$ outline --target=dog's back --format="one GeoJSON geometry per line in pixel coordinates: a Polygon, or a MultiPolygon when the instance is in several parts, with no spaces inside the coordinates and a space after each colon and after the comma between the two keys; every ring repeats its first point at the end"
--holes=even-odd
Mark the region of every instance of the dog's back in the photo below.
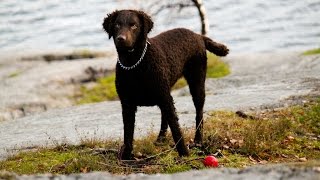
{"type": "Polygon", "coordinates": [[[178,79],[182,76],[187,64],[194,59],[196,61],[204,60],[206,64],[206,49],[213,53],[220,56],[224,56],[228,54],[228,49],[224,46],[213,41],[211,39],[201,35],[197,34],[190,30],[183,28],[176,28],[162,33],[150,39],[151,44],[151,48],[157,49],[156,53],[162,55],[161,59],[153,59],[167,68],[167,73],[171,74],[170,83],[172,87],[178,79]]]}

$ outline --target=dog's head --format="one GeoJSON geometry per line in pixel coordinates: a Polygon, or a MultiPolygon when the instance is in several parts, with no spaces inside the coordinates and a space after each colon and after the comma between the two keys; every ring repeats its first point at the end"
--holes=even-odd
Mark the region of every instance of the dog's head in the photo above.
{"type": "Polygon", "coordinates": [[[104,19],[103,26],[104,30],[108,33],[109,39],[112,37],[117,48],[128,49],[132,49],[135,45],[138,40],[145,39],[147,38],[147,35],[151,30],[153,26],[153,23],[150,17],[145,13],[141,11],[133,10],[121,10],[119,11],[115,11],[112,13],[107,15],[104,19]]]}

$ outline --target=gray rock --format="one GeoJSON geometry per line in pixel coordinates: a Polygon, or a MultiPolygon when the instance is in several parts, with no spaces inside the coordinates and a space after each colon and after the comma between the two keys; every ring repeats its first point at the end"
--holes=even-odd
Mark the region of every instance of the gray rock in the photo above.
{"type": "Polygon", "coordinates": [[[212,169],[208,169],[197,171],[191,171],[173,174],[156,174],[152,175],[140,174],[131,174],[127,176],[115,175],[105,172],[95,172],[84,174],[58,175],[47,174],[41,175],[28,175],[18,176],[14,174],[10,173],[0,173],[0,177],[9,176],[13,179],[22,180],[35,180],[33,179],[42,180],[83,180],[87,179],[94,180],[135,180],[139,179],[146,180],[170,180],[174,179],[195,180],[213,180],[211,179],[219,180],[223,180],[227,179],[234,180],[282,180],[286,179],[291,180],[320,180],[320,173],[313,168],[308,168],[294,167],[283,165],[265,165],[263,166],[255,166],[243,169],[224,168],[212,169]]]}
{"type": "Polygon", "coordinates": [[[95,70],[103,69],[113,71],[116,61],[112,57],[108,58],[84,59],[73,61],[64,60],[54,61],[49,63],[41,60],[28,60],[28,61],[13,57],[5,61],[0,59],[2,65],[0,68],[0,121],[16,119],[17,118],[45,111],[49,109],[67,107],[75,104],[69,98],[74,95],[79,85],[79,82],[92,78],[94,76],[95,70]]]}

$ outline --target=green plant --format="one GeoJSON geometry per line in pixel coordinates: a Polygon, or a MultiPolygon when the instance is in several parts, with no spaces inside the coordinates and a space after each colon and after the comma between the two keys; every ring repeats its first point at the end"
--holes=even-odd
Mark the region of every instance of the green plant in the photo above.
{"type": "Polygon", "coordinates": [[[211,53],[208,53],[207,73],[207,78],[220,78],[228,75],[229,73],[230,75],[230,70],[229,65],[224,62],[217,56],[211,53]]]}
{"type": "Polygon", "coordinates": [[[306,50],[308,51],[303,52],[303,55],[309,55],[320,54],[320,48],[315,48],[317,49],[306,50]]]}
{"type": "Polygon", "coordinates": [[[91,89],[89,89],[85,87],[81,87],[80,92],[81,92],[81,96],[79,100],[78,101],[79,104],[91,103],[94,102],[100,102],[106,100],[114,100],[118,99],[118,98],[115,86],[115,74],[113,73],[112,75],[102,78],[97,81],[97,85],[91,89]]]}
{"type": "Polygon", "coordinates": [[[8,75],[9,78],[11,78],[19,76],[21,73],[22,72],[17,72],[19,71],[15,72],[14,72],[8,75]]]}

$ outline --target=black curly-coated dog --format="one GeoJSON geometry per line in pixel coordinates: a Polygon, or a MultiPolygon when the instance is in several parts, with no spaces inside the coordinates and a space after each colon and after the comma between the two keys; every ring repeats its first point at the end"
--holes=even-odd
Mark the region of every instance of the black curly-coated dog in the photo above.
{"type": "Polygon", "coordinates": [[[225,45],[215,42],[209,38],[195,33],[189,30],[181,28],[170,30],[162,33],[152,38],[148,38],[147,35],[153,27],[153,23],[150,17],[142,11],[130,10],[119,10],[107,15],[103,23],[104,30],[109,34],[109,38],[113,37],[114,43],[118,53],[118,62],[116,68],[116,86],[117,92],[121,101],[124,127],[124,143],[119,154],[121,159],[131,159],[132,157],[135,114],[138,106],[152,106],[156,105],[160,108],[162,116],[161,121],[161,129],[157,141],[165,140],[168,124],[170,128],[180,156],[186,156],[189,154],[178,122],[178,118],[175,110],[173,98],[170,94],[171,87],[175,84],[178,79],[184,76],[188,83],[196,110],[196,126],[195,143],[201,144],[202,140],[203,112],[203,108],[205,100],[205,84],[207,64],[207,60],[206,49],[219,56],[226,56],[228,53],[228,49],[225,45]]]}

